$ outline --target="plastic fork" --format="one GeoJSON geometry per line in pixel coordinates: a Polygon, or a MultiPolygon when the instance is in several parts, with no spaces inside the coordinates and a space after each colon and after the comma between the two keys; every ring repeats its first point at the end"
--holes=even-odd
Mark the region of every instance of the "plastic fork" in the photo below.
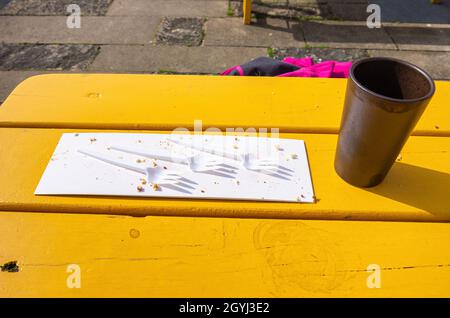
{"type": "Polygon", "coordinates": [[[242,155],[242,162],[243,166],[248,170],[259,171],[265,170],[263,171],[276,171],[279,169],[279,165],[275,161],[266,159],[257,159],[254,155],[249,153],[246,153],[242,155]]]}
{"type": "Polygon", "coordinates": [[[173,156],[169,156],[133,149],[127,147],[119,146],[111,146],[110,149],[115,150],[146,157],[181,164],[187,165],[194,172],[201,172],[220,169],[222,168],[222,162],[218,160],[211,159],[199,154],[198,155],[182,157],[173,156]]]}
{"type": "Polygon", "coordinates": [[[260,171],[276,171],[279,167],[277,161],[268,159],[260,159],[256,158],[254,154],[249,153],[239,154],[228,153],[223,151],[218,150],[186,143],[177,140],[167,139],[171,142],[193,149],[201,151],[226,158],[240,162],[247,170],[260,171]]]}
{"type": "Polygon", "coordinates": [[[176,173],[171,173],[164,169],[160,167],[143,167],[136,165],[128,164],[106,155],[92,152],[93,151],[83,150],[79,149],[78,152],[106,163],[129,170],[146,175],[147,182],[154,184],[174,184],[180,182],[183,177],[176,173]]]}

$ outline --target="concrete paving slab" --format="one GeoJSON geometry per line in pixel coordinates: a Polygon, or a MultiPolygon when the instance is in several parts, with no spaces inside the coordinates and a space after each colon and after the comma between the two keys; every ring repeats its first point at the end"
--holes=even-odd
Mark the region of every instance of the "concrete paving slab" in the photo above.
{"type": "Polygon", "coordinates": [[[13,0],[0,0],[0,9],[1,9],[7,5],[8,3],[12,1],[13,0]]]}
{"type": "Polygon", "coordinates": [[[248,61],[259,56],[266,56],[267,50],[263,48],[244,48],[222,47],[195,47],[173,46],[103,46],[100,53],[92,64],[88,69],[89,71],[128,72],[195,73],[220,73],[228,68],[248,61]]]}
{"type": "Polygon", "coordinates": [[[450,51],[450,27],[426,27],[426,25],[419,27],[411,27],[400,25],[395,27],[391,26],[384,28],[392,38],[400,50],[413,50],[450,51]]]}
{"type": "Polygon", "coordinates": [[[382,22],[387,22],[424,23],[441,23],[446,24],[450,23],[450,1],[446,0],[439,4],[433,4],[428,0],[410,0],[404,1],[382,0],[372,0],[369,2],[380,5],[382,22]]]}
{"type": "Polygon", "coordinates": [[[99,51],[99,46],[91,45],[82,45],[60,44],[53,45],[41,44],[12,44],[0,43],[0,71],[19,70],[85,70],[89,64],[93,61],[99,51]]]}
{"type": "Polygon", "coordinates": [[[298,21],[291,21],[279,19],[265,18],[258,19],[251,25],[243,25],[241,18],[216,18],[207,20],[206,27],[206,33],[204,45],[209,46],[237,46],[252,47],[303,47],[305,44],[302,30],[298,21]]]}
{"type": "Polygon", "coordinates": [[[445,66],[450,65],[450,52],[431,52],[409,51],[402,51],[380,50],[369,50],[368,52],[370,56],[378,56],[391,57],[401,59],[412,63],[422,68],[429,73],[436,80],[450,80],[450,68],[445,66]]]}
{"type": "Polygon", "coordinates": [[[227,16],[227,11],[228,5],[227,1],[199,0],[127,0],[114,0],[109,9],[106,15],[113,16],[161,16],[190,17],[223,17],[227,16]]]}
{"type": "Polygon", "coordinates": [[[367,10],[367,3],[344,3],[336,1],[328,3],[330,18],[341,20],[354,21],[366,21],[369,14],[366,10],[367,10]]]}
{"type": "Polygon", "coordinates": [[[70,4],[75,4],[79,5],[83,16],[90,15],[96,16],[105,15],[109,6],[113,0],[36,0],[12,0],[0,9],[0,15],[27,15],[31,16],[42,15],[53,15],[62,16],[67,15],[67,6],[70,4]]]}
{"type": "Polygon", "coordinates": [[[296,57],[302,57],[309,56],[313,58],[317,62],[321,62],[326,60],[349,61],[354,61],[365,57],[369,57],[367,50],[361,49],[338,49],[316,48],[277,48],[272,51],[274,52],[273,57],[281,60],[282,59],[289,56],[296,57]]]}
{"type": "Polygon", "coordinates": [[[375,29],[369,29],[365,23],[356,22],[320,21],[314,22],[303,22],[302,26],[307,44],[313,46],[322,46],[340,48],[383,49],[396,49],[396,47],[389,36],[383,28],[375,29]]]}
{"type": "Polygon", "coordinates": [[[82,17],[81,22],[81,28],[68,28],[66,24],[66,17],[45,16],[30,17],[4,16],[0,18],[0,42],[13,43],[70,43],[93,44],[149,44],[154,40],[157,27],[160,23],[161,19],[158,17],[82,17]]]}

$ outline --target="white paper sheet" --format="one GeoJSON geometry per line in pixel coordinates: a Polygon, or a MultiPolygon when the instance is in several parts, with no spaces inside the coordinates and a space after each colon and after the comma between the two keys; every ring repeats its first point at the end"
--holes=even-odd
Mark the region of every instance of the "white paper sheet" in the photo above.
{"type": "Polygon", "coordinates": [[[35,191],[35,195],[92,195],[189,198],[297,202],[314,203],[314,195],[305,145],[303,140],[213,135],[185,135],[126,133],[69,133],[62,136],[35,191]],[[124,146],[138,150],[179,155],[196,154],[217,160],[222,160],[228,167],[218,170],[199,172],[192,172],[188,166],[112,150],[111,146],[124,146]],[[80,153],[79,150],[85,150],[107,155],[123,162],[144,167],[153,167],[154,163],[169,172],[176,172],[184,177],[180,184],[168,185],[161,184],[156,187],[149,183],[143,184],[145,175],[109,164],[80,153]],[[205,144],[205,149],[213,149],[235,155],[235,159],[240,159],[242,154],[249,153],[256,154],[258,159],[276,161],[278,165],[275,171],[254,171],[244,168],[242,161],[217,156],[170,142],[169,138],[175,139],[187,144],[191,144],[197,147],[205,144]]]}

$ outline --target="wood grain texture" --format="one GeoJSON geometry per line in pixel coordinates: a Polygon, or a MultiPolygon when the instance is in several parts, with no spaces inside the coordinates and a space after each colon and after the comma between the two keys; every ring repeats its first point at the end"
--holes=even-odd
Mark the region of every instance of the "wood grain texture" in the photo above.
{"type": "Polygon", "coordinates": [[[314,204],[205,200],[108,197],[58,196],[34,196],[34,191],[63,132],[82,132],[82,130],[7,128],[0,128],[0,166],[7,169],[0,169],[0,210],[20,211],[115,214],[122,214],[138,216],[153,215],[277,218],[366,220],[439,221],[450,221],[450,200],[447,193],[450,188],[450,138],[411,136],[402,152],[400,161],[395,164],[384,182],[376,187],[367,189],[354,187],[346,183],[335,173],[333,165],[337,136],[322,134],[283,134],[281,137],[305,139],[315,191],[318,202],[314,204]]]}
{"type": "MultiPolygon", "coordinates": [[[[338,133],[345,92],[346,79],[308,78],[279,78],[261,77],[157,75],[95,74],[50,74],[32,77],[21,83],[11,94],[0,108],[0,127],[23,127],[81,128],[96,129],[129,129],[170,130],[180,127],[193,128],[194,120],[202,120],[204,129],[209,127],[226,128],[278,128],[283,132],[308,133],[338,133]]],[[[415,135],[450,136],[450,110],[448,106],[450,98],[450,82],[436,82],[436,93],[413,133],[415,135]]]]}
{"type": "Polygon", "coordinates": [[[16,273],[0,272],[0,297],[246,297],[450,297],[450,223],[430,223],[323,221],[159,217],[134,218],[121,216],[107,216],[0,212],[0,263],[17,260],[20,270],[16,273]],[[77,264],[81,271],[81,289],[68,289],[66,282],[70,274],[66,271],[70,264],[77,264]],[[369,264],[380,265],[380,288],[369,289],[366,283],[370,273],[365,271],[369,264]]]}

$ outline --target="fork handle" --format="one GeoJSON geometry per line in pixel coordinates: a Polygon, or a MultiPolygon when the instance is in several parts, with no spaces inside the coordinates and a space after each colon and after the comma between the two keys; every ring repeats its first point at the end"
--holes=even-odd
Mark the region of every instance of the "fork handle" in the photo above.
{"type": "Polygon", "coordinates": [[[78,150],[79,154],[80,153],[96,159],[112,165],[130,170],[143,174],[147,174],[147,173],[146,169],[136,165],[131,165],[118,160],[106,155],[92,152],[87,150],[79,149],[78,150]]]}
{"type": "Polygon", "coordinates": [[[168,139],[169,141],[179,145],[181,145],[185,147],[197,150],[207,153],[219,156],[237,161],[242,161],[242,159],[240,155],[235,154],[206,147],[202,146],[197,146],[193,144],[186,143],[179,141],[171,139],[168,139]]]}
{"type": "Polygon", "coordinates": [[[188,163],[187,159],[183,157],[179,157],[170,155],[170,156],[153,153],[138,150],[126,147],[120,146],[111,146],[110,149],[124,152],[128,153],[142,156],[160,160],[167,161],[180,164],[188,164],[188,163]]]}

